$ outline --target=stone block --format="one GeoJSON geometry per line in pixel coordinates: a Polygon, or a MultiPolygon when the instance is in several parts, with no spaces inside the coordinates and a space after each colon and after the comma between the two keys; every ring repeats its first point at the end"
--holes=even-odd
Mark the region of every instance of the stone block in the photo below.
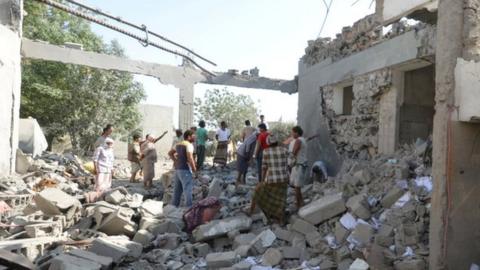
{"type": "Polygon", "coordinates": [[[318,245],[322,243],[323,239],[321,235],[318,231],[313,231],[306,234],[305,238],[309,246],[313,248],[317,247],[318,245]]]}
{"type": "Polygon", "coordinates": [[[219,178],[214,178],[212,182],[210,183],[209,188],[208,197],[214,197],[219,198],[222,192],[222,180],[218,179],[219,178]]]}
{"type": "Polygon", "coordinates": [[[105,197],[105,201],[106,201],[113,204],[118,205],[123,202],[125,201],[126,197],[120,190],[114,190],[106,195],[105,197]]]}
{"type": "Polygon", "coordinates": [[[49,236],[57,237],[61,235],[62,231],[62,225],[56,222],[50,222],[52,223],[47,223],[31,224],[24,226],[24,228],[28,236],[32,238],[45,237],[51,237],[49,236]]]}
{"type": "Polygon", "coordinates": [[[303,235],[307,235],[309,233],[313,232],[318,231],[316,227],[310,223],[302,219],[296,219],[292,225],[291,228],[293,230],[303,234],[303,235]]]}
{"type": "Polygon", "coordinates": [[[375,236],[374,242],[379,245],[383,247],[389,247],[394,244],[394,238],[391,236],[387,236],[379,234],[375,236]]]}
{"type": "Polygon", "coordinates": [[[154,224],[154,225],[148,227],[148,230],[154,235],[169,233],[174,233],[179,234],[181,233],[181,229],[179,228],[177,224],[172,221],[168,220],[165,221],[158,224],[154,224]]]}
{"type": "Polygon", "coordinates": [[[279,249],[274,248],[270,248],[266,250],[261,259],[261,261],[262,265],[267,266],[274,266],[278,265],[282,262],[283,258],[283,254],[282,253],[279,249]]]}
{"type": "Polygon", "coordinates": [[[49,215],[65,215],[67,220],[70,220],[74,215],[81,207],[81,204],[79,200],[71,196],[59,189],[55,188],[47,188],[42,191],[36,194],[34,198],[37,208],[41,210],[44,214],[49,215]]]}
{"type": "Polygon", "coordinates": [[[349,266],[348,270],[368,270],[369,268],[369,264],[363,260],[358,258],[349,266]]]}
{"type": "Polygon", "coordinates": [[[284,241],[289,242],[291,242],[292,238],[292,233],[286,230],[282,229],[278,227],[276,228],[275,228],[274,232],[277,238],[284,241]]]}
{"type": "Polygon", "coordinates": [[[351,252],[349,248],[345,246],[342,246],[336,250],[335,253],[337,263],[339,263],[344,260],[350,258],[351,258],[351,252]]]}
{"type": "Polygon", "coordinates": [[[109,236],[108,239],[112,242],[121,246],[128,249],[128,252],[127,257],[135,259],[139,258],[141,255],[143,250],[143,246],[140,244],[136,242],[130,241],[130,240],[127,236],[123,235],[118,235],[120,236],[109,236]]]}
{"type": "Polygon", "coordinates": [[[371,215],[369,208],[364,195],[363,194],[359,194],[350,198],[349,199],[346,204],[347,208],[356,216],[361,219],[366,220],[370,219],[371,215]]]}
{"type": "Polygon", "coordinates": [[[328,195],[301,208],[298,213],[301,218],[310,223],[316,225],[321,223],[324,221],[329,219],[342,213],[346,210],[344,201],[341,194],[336,194],[332,195],[328,195]]]}
{"type": "Polygon", "coordinates": [[[98,230],[107,234],[108,235],[126,235],[132,237],[135,233],[136,227],[135,223],[130,220],[130,215],[121,210],[124,209],[119,209],[109,214],[102,222],[98,228],[98,230]]]}
{"type": "Polygon", "coordinates": [[[197,243],[193,245],[193,255],[196,257],[205,257],[210,251],[210,246],[206,243],[197,243]]]}
{"type": "Polygon", "coordinates": [[[424,260],[420,259],[414,259],[410,260],[406,260],[394,263],[394,269],[397,270],[425,270],[426,268],[426,264],[424,260]]]}
{"type": "Polygon", "coordinates": [[[383,197],[381,201],[381,205],[385,208],[390,208],[399,198],[403,196],[405,192],[401,189],[395,186],[383,197]]]}
{"type": "Polygon", "coordinates": [[[216,269],[224,267],[230,267],[232,266],[239,261],[239,257],[234,251],[231,251],[227,252],[211,253],[206,256],[207,268],[210,269],[216,269]]]}
{"type": "Polygon", "coordinates": [[[359,247],[364,247],[370,243],[373,235],[374,230],[370,225],[363,223],[358,223],[355,229],[350,236],[359,247]]]}
{"type": "Polygon", "coordinates": [[[142,216],[153,217],[162,217],[163,215],[163,201],[147,200],[142,203],[142,204],[139,208],[139,212],[142,216]]]}
{"type": "Polygon", "coordinates": [[[32,270],[37,269],[35,265],[31,262],[26,257],[21,254],[16,254],[6,250],[0,249],[0,268],[3,269],[3,268],[8,269],[28,270],[32,270]]]}
{"type": "Polygon", "coordinates": [[[93,241],[91,246],[88,251],[104,257],[108,257],[112,259],[114,263],[120,263],[127,255],[130,252],[129,249],[121,245],[115,243],[111,241],[104,238],[98,238],[93,241]]]}
{"type": "Polygon", "coordinates": [[[102,270],[102,265],[94,261],[92,261],[82,258],[65,254],[61,254],[54,257],[50,262],[49,270],[83,270],[87,269],[92,270],[102,270]]]}
{"type": "Polygon", "coordinates": [[[281,247],[281,249],[283,256],[284,259],[300,259],[300,258],[302,254],[302,250],[301,248],[293,247],[281,247]]]}
{"type": "Polygon", "coordinates": [[[155,226],[164,222],[164,219],[159,219],[151,217],[142,217],[140,220],[139,225],[139,229],[145,229],[150,231],[150,228],[155,226]]]}
{"type": "Polygon", "coordinates": [[[154,235],[148,231],[146,230],[138,230],[133,238],[133,241],[139,243],[145,247],[149,246],[154,238],[154,235]]]}
{"type": "Polygon", "coordinates": [[[166,234],[158,235],[155,240],[155,245],[160,248],[165,249],[170,249],[172,250],[178,247],[179,246],[180,238],[178,234],[174,234],[168,233],[166,234]]]}
{"type": "Polygon", "coordinates": [[[250,263],[244,261],[237,263],[230,268],[233,268],[233,270],[250,270],[252,266],[250,263]]]}
{"type": "Polygon", "coordinates": [[[233,217],[227,218],[220,220],[215,220],[205,224],[199,226],[194,230],[192,234],[196,242],[203,241],[227,235],[228,232],[236,230],[241,231],[247,230],[251,227],[252,223],[251,217],[243,216],[237,216],[233,217]]]}
{"type": "Polygon", "coordinates": [[[233,249],[235,249],[240,246],[245,245],[249,245],[256,237],[256,235],[252,233],[248,233],[246,234],[240,234],[236,236],[235,237],[233,243],[233,249]]]}
{"type": "Polygon", "coordinates": [[[371,172],[365,169],[364,170],[360,170],[356,172],[355,172],[353,176],[360,182],[365,185],[370,183],[372,179],[372,175],[371,172]]]}
{"type": "Polygon", "coordinates": [[[342,244],[347,238],[350,233],[350,231],[345,228],[340,222],[336,222],[335,227],[335,233],[334,231],[336,241],[338,244],[342,244]]]}
{"type": "Polygon", "coordinates": [[[254,238],[250,244],[250,245],[254,247],[256,251],[260,254],[264,253],[266,249],[270,247],[276,239],[276,237],[274,233],[269,229],[265,230],[258,235],[255,239],[254,238]]]}
{"type": "Polygon", "coordinates": [[[69,252],[70,255],[85,259],[91,261],[95,262],[101,265],[101,269],[104,270],[110,269],[111,266],[113,262],[113,259],[109,257],[101,256],[91,252],[79,249],[74,249],[69,252]]]}

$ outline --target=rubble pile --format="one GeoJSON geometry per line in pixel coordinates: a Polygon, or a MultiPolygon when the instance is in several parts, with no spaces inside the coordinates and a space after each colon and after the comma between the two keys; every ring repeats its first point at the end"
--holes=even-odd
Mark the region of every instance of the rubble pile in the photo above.
{"type": "Polygon", "coordinates": [[[308,41],[308,45],[305,50],[305,54],[302,59],[307,66],[312,66],[326,59],[330,58],[334,62],[352,54],[359,52],[387,40],[412,30],[417,31],[427,27],[427,24],[419,22],[412,24],[405,20],[403,20],[393,23],[389,29],[384,33],[384,28],[376,19],[375,14],[371,14],[358,21],[352,26],[343,27],[342,32],[338,34],[335,39],[321,37],[315,40],[308,41]]]}
{"type": "Polygon", "coordinates": [[[213,219],[196,227],[191,234],[186,232],[186,225],[183,216],[187,209],[169,206],[172,194],[172,172],[165,173],[157,183],[158,188],[153,192],[142,192],[133,184],[114,188],[102,196],[101,200],[88,204],[83,196],[93,188],[84,179],[92,178],[73,157],[50,155],[33,162],[31,172],[19,178],[0,182],[0,210],[11,209],[11,215],[2,215],[0,265],[15,266],[14,269],[33,269],[32,261],[40,269],[285,269],[427,269],[430,196],[432,188],[429,165],[425,161],[428,143],[406,147],[393,156],[378,156],[370,161],[346,160],[339,175],[323,183],[315,182],[302,188],[306,205],[296,212],[292,189],[288,192],[289,217],[287,225],[271,224],[259,210],[250,217],[247,213],[257,180],[255,173],[248,173],[246,185],[235,186],[236,173],[231,170],[205,170],[200,173],[194,191],[195,202],[207,197],[216,197],[221,204],[213,219]]]}

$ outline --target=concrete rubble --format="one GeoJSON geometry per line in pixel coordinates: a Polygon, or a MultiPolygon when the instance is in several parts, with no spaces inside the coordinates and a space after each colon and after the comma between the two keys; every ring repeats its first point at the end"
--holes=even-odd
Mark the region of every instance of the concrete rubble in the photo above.
{"type": "MultiPolygon", "coordinates": [[[[9,215],[2,213],[2,221],[9,228],[0,232],[0,249],[17,254],[26,261],[47,269],[250,269],[255,266],[271,267],[275,269],[319,269],[428,269],[428,234],[431,182],[429,165],[424,162],[425,154],[418,154],[420,145],[406,146],[393,155],[375,157],[371,160],[345,160],[340,173],[324,182],[313,182],[302,188],[306,205],[296,212],[293,191],[289,190],[287,212],[291,213],[286,225],[270,224],[260,210],[250,217],[243,210],[249,207],[256,183],[255,172],[247,174],[247,184],[235,187],[235,172],[229,168],[219,171],[207,169],[201,172],[193,193],[195,202],[210,195],[218,198],[222,206],[212,221],[199,226],[190,234],[186,233],[183,213],[188,209],[171,207],[165,197],[171,198],[173,188],[170,183],[157,184],[152,191],[130,185],[114,188],[94,202],[85,199],[92,190],[93,176],[83,169],[81,160],[72,155],[67,157],[48,154],[34,160],[29,173],[0,181],[0,201],[8,206],[9,215]],[[47,178],[55,180],[51,182],[41,181],[47,178]]],[[[3,258],[0,265],[14,265],[3,258]]],[[[171,171],[161,178],[171,178],[171,171]]]]}

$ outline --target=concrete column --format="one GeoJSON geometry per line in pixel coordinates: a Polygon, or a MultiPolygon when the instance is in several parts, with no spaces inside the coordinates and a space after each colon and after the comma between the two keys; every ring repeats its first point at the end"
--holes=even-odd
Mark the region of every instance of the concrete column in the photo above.
{"type": "Polygon", "coordinates": [[[185,86],[180,88],[179,93],[179,128],[184,131],[190,128],[193,124],[194,102],[194,83],[187,83],[185,86]]]}
{"type": "Polygon", "coordinates": [[[18,142],[18,132],[21,82],[21,62],[20,49],[21,45],[22,13],[23,2],[20,0],[0,0],[0,139],[0,176],[4,176],[13,173],[15,169],[15,159],[18,142]]]}
{"type": "Polygon", "coordinates": [[[379,141],[378,145],[379,149],[379,153],[386,154],[393,154],[395,151],[398,143],[399,131],[399,109],[401,102],[401,94],[403,93],[404,83],[404,72],[397,70],[392,70],[392,85],[390,90],[381,97],[380,101],[379,124],[379,141]]]}
{"type": "Polygon", "coordinates": [[[456,65],[457,58],[461,56],[462,52],[463,30],[463,1],[440,0],[438,11],[436,59],[436,91],[435,102],[436,100],[433,134],[433,172],[434,188],[432,196],[432,201],[430,221],[430,269],[446,269],[446,257],[447,253],[446,246],[447,207],[447,164],[449,152],[448,143],[448,133],[449,121],[451,116],[450,109],[454,103],[454,95],[455,81],[454,72],[456,65]]]}

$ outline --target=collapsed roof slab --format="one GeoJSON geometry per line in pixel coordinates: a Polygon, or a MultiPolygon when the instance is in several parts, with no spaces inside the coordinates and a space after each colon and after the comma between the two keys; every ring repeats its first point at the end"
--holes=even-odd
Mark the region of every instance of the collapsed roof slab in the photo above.
{"type": "Polygon", "coordinates": [[[400,1],[396,0],[377,0],[377,13],[378,17],[382,19],[384,25],[387,25],[404,17],[406,17],[413,13],[417,11],[426,9],[430,12],[435,12],[438,7],[438,0],[404,0],[400,1]]]}

